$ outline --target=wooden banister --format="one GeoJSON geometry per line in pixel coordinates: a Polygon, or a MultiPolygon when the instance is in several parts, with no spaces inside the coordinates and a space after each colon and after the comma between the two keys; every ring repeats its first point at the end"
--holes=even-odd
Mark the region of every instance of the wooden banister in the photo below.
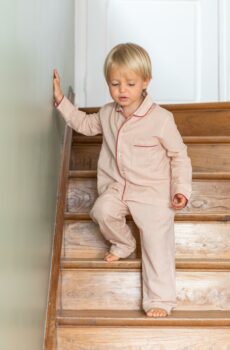
{"type": "MultiPolygon", "coordinates": [[[[55,348],[56,337],[55,333],[56,331],[55,327],[56,309],[57,295],[59,274],[61,257],[63,230],[66,196],[67,186],[68,182],[70,155],[71,151],[72,137],[72,128],[66,125],[65,129],[64,140],[61,156],[61,165],[58,184],[55,225],[54,231],[53,250],[50,279],[48,300],[46,325],[44,349],[47,350],[54,350],[55,348]]],[[[74,93],[72,88],[70,86],[68,94],[68,97],[71,102],[74,103],[74,93]]]]}

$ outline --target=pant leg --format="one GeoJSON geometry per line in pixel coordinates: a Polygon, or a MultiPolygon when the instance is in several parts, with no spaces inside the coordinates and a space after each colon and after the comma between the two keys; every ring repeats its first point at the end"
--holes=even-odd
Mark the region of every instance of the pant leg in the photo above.
{"type": "Polygon", "coordinates": [[[176,306],[176,283],[175,260],[175,249],[174,222],[175,210],[171,208],[163,201],[159,201],[153,205],[140,203],[133,201],[126,201],[129,207],[132,217],[140,231],[142,258],[142,272],[143,294],[143,300],[142,302],[143,308],[146,312],[153,307],[157,307],[164,308],[169,313],[171,312],[172,308],[176,306]]]}
{"type": "Polygon", "coordinates": [[[125,258],[129,256],[136,248],[136,241],[128,225],[127,225],[125,216],[130,213],[127,204],[120,199],[118,193],[110,189],[99,196],[95,202],[93,207],[90,212],[90,215],[93,221],[99,224],[100,230],[103,235],[112,245],[110,249],[110,252],[121,258],[125,258]]]}

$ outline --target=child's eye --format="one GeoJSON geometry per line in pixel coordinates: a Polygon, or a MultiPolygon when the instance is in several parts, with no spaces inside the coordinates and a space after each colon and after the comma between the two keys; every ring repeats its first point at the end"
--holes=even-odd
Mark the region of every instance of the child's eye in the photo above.
{"type": "Polygon", "coordinates": [[[116,83],[111,83],[112,86],[118,86],[120,84],[116,83]]]}
{"type": "Polygon", "coordinates": [[[135,86],[135,84],[130,83],[129,86],[135,86]]]}

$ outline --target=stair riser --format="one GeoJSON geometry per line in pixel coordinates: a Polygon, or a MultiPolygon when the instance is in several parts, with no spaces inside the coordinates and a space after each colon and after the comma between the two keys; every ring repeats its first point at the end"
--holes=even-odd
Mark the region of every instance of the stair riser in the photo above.
{"type": "MultiPolygon", "coordinates": [[[[215,181],[211,180],[210,181],[196,180],[192,184],[193,191],[188,204],[180,213],[191,214],[195,214],[228,213],[230,212],[230,181],[224,180],[215,181]]],[[[86,178],[82,179],[73,178],[69,180],[67,196],[67,200],[66,211],[72,213],[89,213],[98,195],[97,192],[96,178],[90,179],[86,178]]]]}
{"type": "MultiPolygon", "coordinates": [[[[193,171],[206,172],[213,172],[230,171],[230,144],[187,144],[188,154],[192,160],[193,171]]],[[[70,169],[73,170],[97,170],[97,165],[101,144],[90,144],[78,145],[76,144],[72,146],[70,169]]]]}
{"type": "MultiPolygon", "coordinates": [[[[195,258],[193,257],[204,259],[210,258],[217,259],[230,259],[230,223],[220,222],[196,222],[192,223],[186,222],[175,222],[175,231],[176,253],[176,258],[195,258]]],[[[105,253],[109,248],[110,246],[109,242],[105,240],[99,229],[98,225],[91,221],[80,221],[78,222],[66,222],[64,228],[64,235],[62,257],[65,258],[103,258],[105,253]]],[[[129,258],[141,258],[140,237],[139,232],[133,221],[128,221],[127,223],[131,230],[137,242],[137,249],[129,258]]]]}
{"type": "MultiPolygon", "coordinates": [[[[141,303],[141,290],[142,288],[140,271],[131,271],[92,270],[72,270],[62,270],[60,281],[61,289],[59,306],[63,309],[67,310],[82,309],[86,310],[101,309],[135,310],[142,308],[141,303]]],[[[230,310],[230,290],[229,286],[230,272],[222,271],[215,272],[197,271],[177,271],[177,299],[178,303],[177,310],[222,310],[220,309],[230,310]]]]}
{"type": "Polygon", "coordinates": [[[230,350],[230,335],[229,328],[210,328],[198,327],[192,328],[164,327],[137,327],[133,328],[119,327],[95,327],[81,327],[77,328],[65,327],[59,327],[57,331],[57,338],[58,350],[130,350],[205,350],[230,350]]]}
{"type": "MultiPolygon", "coordinates": [[[[164,108],[172,112],[178,129],[181,135],[186,136],[226,136],[230,135],[230,125],[229,120],[230,112],[229,103],[226,105],[215,103],[217,104],[210,103],[203,105],[205,104],[177,105],[160,105],[164,108]]],[[[86,113],[96,113],[100,109],[96,108],[90,109],[85,109],[86,113]]],[[[74,136],[78,134],[75,131],[74,136]]]]}

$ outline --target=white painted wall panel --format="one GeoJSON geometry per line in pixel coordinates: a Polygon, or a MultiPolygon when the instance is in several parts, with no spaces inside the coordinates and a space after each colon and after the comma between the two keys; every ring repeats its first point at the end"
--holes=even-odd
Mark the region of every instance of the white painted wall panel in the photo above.
{"type": "Polygon", "coordinates": [[[108,37],[107,48],[109,49],[120,42],[125,42],[129,41],[138,43],[147,49],[152,59],[154,79],[149,90],[157,101],[189,101],[198,99],[200,79],[198,75],[200,70],[198,66],[201,62],[199,42],[200,31],[199,24],[199,19],[200,5],[195,1],[113,1],[111,0],[108,13],[108,37]],[[120,23],[119,30],[114,30],[118,25],[118,19],[120,23]]]}
{"type": "Polygon", "coordinates": [[[230,99],[230,2],[227,0],[219,0],[219,55],[220,59],[219,70],[219,78],[220,100],[225,101],[230,99]]]}
{"type": "MultiPolygon", "coordinates": [[[[76,53],[76,58],[79,53],[79,60],[75,69],[85,73],[82,85],[79,79],[81,74],[76,74],[77,99],[80,105],[91,106],[99,106],[111,100],[103,75],[103,64],[106,55],[113,46],[121,42],[135,42],[146,48],[151,57],[153,65],[153,80],[150,85],[149,91],[157,103],[179,103],[207,101],[216,101],[226,98],[229,82],[229,78],[221,78],[227,72],[222,63],[229,61],[229,45],[224,41],[229,40],[229,26],[227,19],[224,26],[222,21],[229,13],[229,2],[225,0],[96,0],[76,0],[78,4],[84,3],[85,27],[84,36],[86,45],[84,57],[80,50],[76,53]],[[222,30],[225,34],[224,39],[219,29],[222,22],[222,30]],[[219,53],[222,45],[222,57],[219,53]],[[221,13],[221,6],[225,8],[221,13]]],[[[78,18],[76,13],[76,23],[78,18]]],[[[76,44],[78,39],[76,34],[76,44]]]]}
{"type": "Polygon", "coordinates": [[[224,74],[226,78],[226,93],[223,99],[226,100],[230,101],[230,2],[226,0],[225,1],[226,4],[225,9],[225,14],[224,12],[225,18],[225,25],[226,23],[225,30],[225,52],[226,58],[225,63],[226,61],[226,70],[224,73],[224,74]]]}

